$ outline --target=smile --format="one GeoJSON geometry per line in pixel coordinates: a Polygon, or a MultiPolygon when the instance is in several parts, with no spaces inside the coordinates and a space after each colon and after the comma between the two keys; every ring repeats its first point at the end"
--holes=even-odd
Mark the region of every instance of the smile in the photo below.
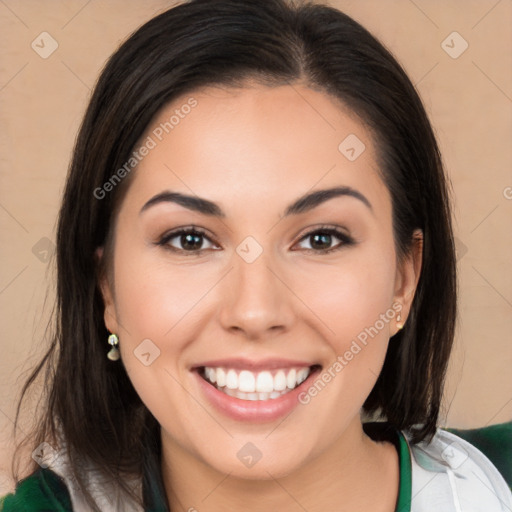
{"type": "Polygon", "coordinates": [[[264,401],[276,399],[288,393],[293,390],[306,380],[315,367],[303,367],[266,370],[258,372],[247,370],[228,369],[221,367],[203,367],[199,369],[199,375],[204,379],[224,394],[243,400],[256,401],[264,401]]]}

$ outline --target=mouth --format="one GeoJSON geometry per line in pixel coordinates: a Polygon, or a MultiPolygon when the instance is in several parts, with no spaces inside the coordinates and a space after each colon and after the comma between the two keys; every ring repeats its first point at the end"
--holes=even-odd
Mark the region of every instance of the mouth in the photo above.
{"type": "Polygon", "coordinates": [[[256,371],[248,369],[232,368],[221,366],[200,366],[195,369],[201,378],[221,393],[240,400],[264,402],[277,399],[295,390],[312,375],[317,373],[322,367],[317,364],[309,366],[293,366],[284,368],[272,368],[256,371]]]}

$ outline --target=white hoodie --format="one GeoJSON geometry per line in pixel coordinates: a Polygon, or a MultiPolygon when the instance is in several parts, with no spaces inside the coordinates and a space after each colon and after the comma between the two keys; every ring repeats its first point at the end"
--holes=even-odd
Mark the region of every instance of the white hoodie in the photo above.
{"type": "MultiPolygon", "coordinates": [[[[436,434],[430,443],[422,442],[409,446],[411,456],[412,486],[411,512],[512,512],[512,493],[506,482],[494,465],[482,452],[468,442],[449,432],[437,428],[436,434]]],[[[408,442],[408,436],[404,433],[408,442]]]]}

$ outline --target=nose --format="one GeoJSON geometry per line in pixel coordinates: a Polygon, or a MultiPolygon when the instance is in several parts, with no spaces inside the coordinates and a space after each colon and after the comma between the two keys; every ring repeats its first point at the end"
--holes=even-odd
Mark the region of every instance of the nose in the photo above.
{"type": "Polygon", "coordinates": [[[285,332],[290,329],[295,318],[292,301],[293,293],[285,278],[275,267],[264,252],[255,261],[249,263],[235,253],[233,257],[233,268],[224,283],[222,305],[220,313],[220,321],[224,329],[236,333],[241,333],[247,338],[252,340],[268,338],[273,333],[285,332]]]}

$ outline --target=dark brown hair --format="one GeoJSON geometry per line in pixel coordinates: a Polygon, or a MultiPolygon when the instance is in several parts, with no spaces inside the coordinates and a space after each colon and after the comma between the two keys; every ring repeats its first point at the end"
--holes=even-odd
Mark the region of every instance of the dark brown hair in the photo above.
{"type": "Polygon", "coordinates": [[[94,255],[97,247],[105,246],[105,262],[111,261],[111,243],[117,210],[131,180],[131,174],[100,200],[94,194],[126,161],[154,116],[173,99],[208,85],[242,86],[248,78],[270,86],[300,82],[340,100],[371,129],[377,150],[379,169],[392,197],[393,229],[399,259],[410,251],[415,228],[423,230],[423,267],[407,324],[390,344],[383,368],[363,407],[366,412],[379,415],[400,429],[410,429],[414,442],[433,436],[437,423],[446,369],[452,345],[456,313],[456,271],[447,182],[434,134],[417,92],[396,59],[370,33],[345,14],[327,6],[282,0],[194,0],[172,8],[149,21],[128,38],[107,62],[94,89],[75,145],[59,217],[57,240],[57,300],[54,332],[49,350],[24,387],[21,403],[30,385],[47,369],[47,401],[34,444],[56,436],[56,428],[61,429],[79,482],[79,460],[87,459],[99,466],[106,476],[123,482],[124,474],[141,475],[146,454],[158,452],[158,424],[136,393],[121,362],[113,364],[106,358],[108,333],[103,320],[104,305],[98,286],[98,276],[109,268],[98,268],[94,255]]]}

